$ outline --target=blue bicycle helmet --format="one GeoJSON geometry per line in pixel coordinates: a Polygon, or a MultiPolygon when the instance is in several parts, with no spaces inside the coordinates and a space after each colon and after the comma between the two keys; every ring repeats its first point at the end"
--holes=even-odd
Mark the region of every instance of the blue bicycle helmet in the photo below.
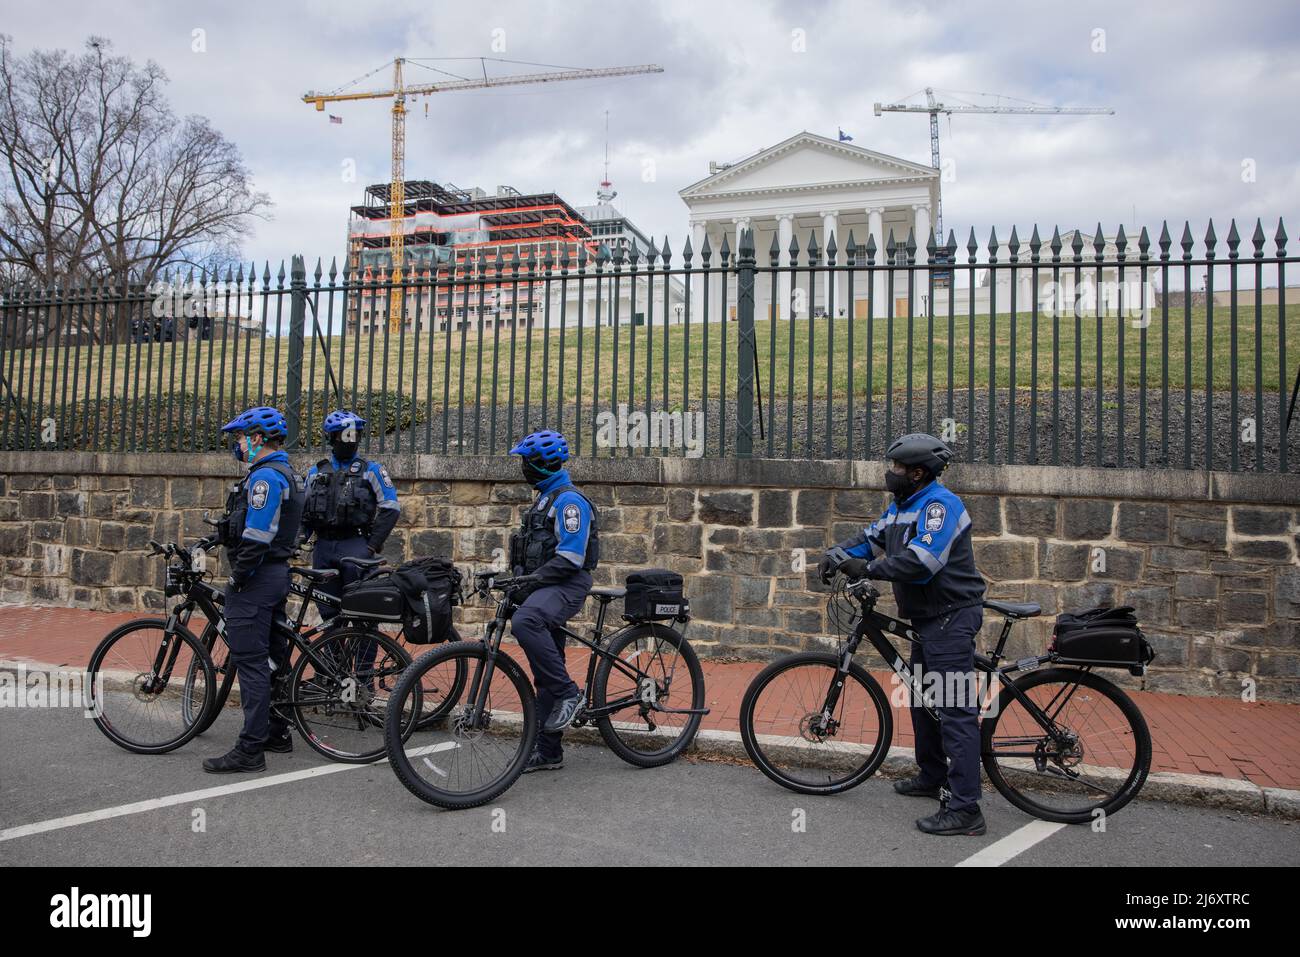
{"type": "Polygon", "coordinates": [[[339,409],[330,412],[324,420],[323,431],[326,436],[334,435],[342,432],[349,427],[354,428],[359,432],[364,430],[367,423],[364,418],[348,410],[339,409]]]}
{"type": "Polygon", "coordinates": [[[221,428],[223,433],[257,431],[269,437],[287,438],[287,421],[280,411],[272,407],[255,407],[247,410],[221,428]]]}
{"type": "Polygon", "coordinates": [[[550,470],[556,470],[569,459],[569,448],[566,440],[562,434],[548,429],[528,434],[509,450],[509,454],[522,456],[527,460],[550,470]]]}

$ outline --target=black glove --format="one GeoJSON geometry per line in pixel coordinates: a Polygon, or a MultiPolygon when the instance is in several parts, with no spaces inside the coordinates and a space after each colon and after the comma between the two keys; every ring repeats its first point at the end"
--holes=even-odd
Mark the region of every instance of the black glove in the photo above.
{"type": "Polygon", "coordinates": [[[540,581],[537,575],[517,576],[511,580],[506,596],[515,604],[520,604],[534,591],[541,585],[540,581]]]}
{"type": "Polygon", "coordinates": [[[851,580],[860,580],[866,577],[867,569],[869,564],[867,560],[862,558],[850,558],[839,566],[838,570],[851,580]]]}
{"type": "Polygon", "coordinates": [[[239,575],[232,573],[228,579],[228,585],[233,592],[240,592],[249,579],[249,576],[239,575]]]}
{"type": "Polygon", "coordinates": [[[818,574],[822,583],[829,584],[836,572],[837,566],[836,560],[828,553],[823,556],[818,566],[818,574]]]}

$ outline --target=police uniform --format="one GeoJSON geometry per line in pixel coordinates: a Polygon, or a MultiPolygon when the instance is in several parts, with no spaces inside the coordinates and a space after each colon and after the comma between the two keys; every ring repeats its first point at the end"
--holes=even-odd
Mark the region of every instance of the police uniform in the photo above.
{"type": "Polygon", "coordinates": [[[274,620],[283,619],[289,588],[288,560],[295,551],[305,492],[301,478],[293,471],[286,453],[277,449],[251,465],[247,476],[234,486],[228,498],[220,529],[233,579],[225,594],[226,638],[239,681],[244,721],[237,748],[250,755],[260,755],[269,736],[280,737],[288,727],[284,717],[270,714],[272,665],[281,674],[288,665],[289,647],[284,634],[273,627],[274,620]]]}
{"type": "MultiPolygon", "coordinates": [[[[944,688],[968,688],[974,669],[975,639],[981,625],[985,583],[974,564],[970,517],[958,496],[934,480],[900,503],[892,501],[882,517],[842,547],[855,558],[875,557],[867,564],[866,577],[891,581],[900,616],[910,619],[921,640],[912,645],[911,664],[944,688]]],[[[950,810],[961,811],[977,808],[980,795],[980,745],[977,701],[939,701],[939,725],[915,702],[911,710],[921,782],[930,786],[948,785],[950,810]]]]}
{"type": "MultiPolygon", "coordinates": [[[[592,583],[591,573],[599,562],[599,543],[596,516],[590,502],[573,487],[568,471],[561,469],[537,486],[537,498],[524,516],[521,528],[511,538],[511,565],[515,575],[537,575],[540,579],[513,614],[511,627],[531,666],[537,691],[538,714],[545,720],[557,701],[576,694],[579,690],[568,674],[564,657],[565,636],[556,630],[581,610],[592,583]]],[[[557,759],[561,752],[562,733],[539,731],[537,749],[544,758],[557,759]]]]}
{"type": "MultiPolygon", "coordinates": [[[[316,587],[338,597],[345,586],[359,578],[360,570],[354,565],[340,563],[343,557],[367,558],[380,551],[401,515],[395,485],[385,466],[358,456],[342,462],[332,455],[311,468],[307,475],[307,494],[303,517],[304,531],[317,537],[312,556],[313,568],[337,568],[341,574],[331,581],[318,583],[316,587]]],[[[337,614],[336,608],[318,605],[322,618],[328,619],[337,614]]]]}

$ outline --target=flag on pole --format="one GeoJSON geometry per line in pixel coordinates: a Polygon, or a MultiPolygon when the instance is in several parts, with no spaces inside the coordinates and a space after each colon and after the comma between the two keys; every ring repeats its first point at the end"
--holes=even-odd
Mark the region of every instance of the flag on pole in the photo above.
{"type": "Polygon", "coordinates": [[[852,141],[853,137],[845,133],[842,129],[838,129],[839,142],[852,141]]]}
{"type": "Polygon", "coordinates": [[[331,114],[329,117],[329,122],[332,124],[342,124],[343,120],[342,117],[336,116],[331,114]]]}

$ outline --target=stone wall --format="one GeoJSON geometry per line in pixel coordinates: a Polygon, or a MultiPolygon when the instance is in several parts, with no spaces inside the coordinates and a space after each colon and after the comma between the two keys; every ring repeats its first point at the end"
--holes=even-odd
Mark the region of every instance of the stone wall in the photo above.
{"type": "MultiPolygon", "coordinates": [[[[1300,563],[1297,558],[1300,476],[957,465],[946,481],[964,500],[973,520],[977,561],[993,597],[1040,602],[1045,616],[1016,627],[1012,656],[1042,650],[1056,612],[1108,602],[1134,605],[1159,654],[1145,685],[1160,690],[1239,696],[1248,677],[1260,697],[1300,701],[1300,563]]],[[[574,476],[601,510],[603,559],[597,582],[618,582],[632,568],[656,564],[685,574],[695,619],[689,634],[706,654],[762,658],[805,647],[827,632],[824,591],[811,571],[826,544],[848,537],[881,512],[886,502],[879,463],[704,460],[637,458],[577,462],[574,476]]],[[[0,453],[0,602],[113,609],[162,610],[162,562],[146,554],[147,540],[202,536],[204,509],[218,513],[239,466],[224,456],[0,453]]],[[[386,550],[391,558],[449,554],[465,566],[491,563],[528,496],[512,459],[479,457],[400,456],[385,459],[400,488],[404,515],[386,550]]],[[[466,621],[480,620],[487,610],[467,606],[466,621]]]]}

